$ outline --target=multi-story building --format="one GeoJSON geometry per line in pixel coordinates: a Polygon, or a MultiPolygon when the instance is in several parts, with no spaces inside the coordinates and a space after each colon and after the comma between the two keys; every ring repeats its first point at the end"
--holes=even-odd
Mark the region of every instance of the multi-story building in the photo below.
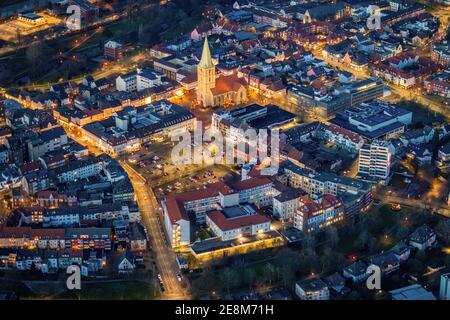
{"type": "Polygon", "coordinates": [[[439,298],[442,300],[450,300],[450,273],[446,273],[441,275],[440,283],[439,298]]]}
{"type": "Polygon", "coordinates": [[[277,191],[278,195],[274,194],[273,199],[273,216],[278,219],[283,221],[292,220],[294,217],[300,204],[299,198],[305,193],[298,189],[290,188],[287,190],[277,191]]]}
{"type": "Polygon", "coordinates": [[[116,88],[118,91],[131,92],[139,92],[149,88],[160,86],[163,84],[162,78],[164,74],[148,69],[144,69],[138,68],[136,72],[129,73],[116,78],[116,88]]]}
{"type": "Polygon", "coordinates": [[[20,249],[17,253],[16,260],[16,266],[17,270],[31,270],[33,265],[39,264],[42,262],[42,258],[37,251],[33,250],[24,249],[20,249]]]}
{"type": "Polygon", "coordinates": [[[47,227],[64,227],[84,225],[88,225],[94,221],[97,223],[103,221],[124,220],[132,222],[136,222],[140,221],[140,215],[139,210],[127,205],[117,204],[103,204],[105,205],[91,206],[81,206],[63,207],[52,209],[47,209],[43,214],[41,223],[47,227]]]}
{"type": "Polygon", "coordinates": [[[58,126],[47,130],[41,131],[38,137],[27,142],[28,152],[31,161],[36,161],[40,157],[44,155],[49,152],[57,150],[68,143],[68,138],[63,128],[58,126]]]}
{"type": "Polygon", "coordinates": [[[33,229],[29,227],[3,227],[0,232],[0,248],[17,248],[36,249],[34,248],[43,249],[62,249],[65,245],[64,241],[65,233],[65,229],[33,229]]]}
{"type": "Polygon", "coordinates": [[[445,164],[450,163],[450,143],[448,143],[444,145],[438,150],[438,161],[443,164],[445,164]]]}
{"type": "Polygon", "coordinates": [[[396,271],[400,268],[400,260],[394,252],[387,251],[379,254],[377,254],[369,258],[368,260],[371,265],[374,265],[379,267],[382,273],[386,275],[396,271]]]}
{"type": "Polygon", "coordinates": [[[418,228],[410,235],[409,240],[409,245],[418,249],[419,250],[426,250],[431,248],[436,244],[436,240],[437,236],[433,229],[427,226],[427,225],[423,225],[418,228]]]}
{"type": "Polygon", "coordinates": [[[344,207],[340,200],[334,196],[329,194],[325,194],[321,198],[313,199],[308,196],[304,196],[300,198],[300,203],[294,218],[294,228],[306,232],[316,232],[330,225],[343,221],[344,217],[344,207]]]}
{"type": "Polygon", "coordinates": [[[88,124],[83,127],[83,132],[86,140],[93,144],[108,154],[115,155],[127,153],[138,150],[142,144],[147,142],[156,137],[167,137],[180,130],[179,132],[190,130],[195,126],[196,119],[190,111],[182,107],[165,100],[161,100],[151,104],[135,108],[133,107],[126,107],[121,111],[116,113],[109,119],[88,124]]]}
{"type": "Polygon", "coordinates": [[[330,294],[328,286],[319,278],[315,278],[313,279],[309,279],[296,284],[295,289],[296,295],[302,300],[329,300],[330,294]]]}
{"type": "Polygon", "coordinates": [[[128,237],[130,245],[130,250],[133,252],[141,252],[146,250],[147,248],[147,236],[144,228],[141,224],[137,223],[131,223],[130,222],[129,227],[128,237]]]}
{"type": "Polygon", "coordinates": [[[112,241],[111,238],[111,228],[93,228],[70,228],[66,229],[65,240],[66,248],[77,249],[98,249],[111,250],[112,241]]]}
{"type": "Polygon", "coordinates": [[[433,43],[432,47],[431,48],[431,58],[436,62],[446,67],[450,67],[450,44],[446,41],[445,41],[441,43],[433,43]]]}
{"type": "Polygon", "coordinates": [[[76,5],[80,10],[81,19],[81,23],[80,27],[83,27],[89,24],[97,21],[99,16],[99,7],[98,7],[92,3],[86,0],[69,0],[69,4],[76,5]]]}
{"type": "Polygon", "coordinates": [[[354,132],[336,125],[331,124],[331,125],[325,127],[324,132],[327,140],[334,143],[339,147],[352,153],[357,153],[362,146],[363,146],[364,142],[363,138],[358,134],[354,132]]]}
{"type": "Polygon", "coordinates": [[[206,189],[193,191],[182,193],[174,193],[167,196],[165,200],[161,203],[163,209],[166,232],[172,247],[176,247],[189,244],[191,239],[190,234],[190,223],[189,214],[191,214],[196,224],[205,224],[207,221],[207,213],[222,208],[226,208],[236,206],[240,204],[252,204],[259,207],[271,205],[273,196],[272,185],[272,181],[267,178],[254,177],[232,184],[227,184],[219,182],[208,185],[206,189]]]}
{"type": "Polygon", "coordinates": [[[377,78],[370,78],[365,80],[357,81],[350,83],[325,94],[319,91],[316,91],[311,88],[300,86],[294,86],[289,89],[287,94],[289,102],[301,109],[312,110],[319,114],[321,116],[326,118],[350,107],[382,97],[384,92],[384,86],[382,81],[377,78]]]}
{"type": "Polygon", "coordinates": [[[273,194],[272,185],[272,181],[268,178],[263,177],[259,178],[254,178],[243,180],[230,186],[235,192],[239,194],[239,203],[248,203],[253,204],[259,207],[264,207],[272,204],[273,194]]]}
{"type": "Polygon", "coordinates": [[[426,80],[424,84],[425,88],[429,94],[432,94],[441,96],[445,98],[450,98],[450,70],[448,70],[440,74],[434,75],[430,78],[426,80]]]}
{"type": "Polygon", "coordinates": [[[359,135],[368,140],[379,139],[386,139],[395,137],[404,132],[406,126],[412,123],[412,112],[377,100],[370,103],[364,103],[353,107],[347,110],[337,113],[335,118],[330,121],[331,123],[359,134],[359,135]]]}
{"type": "Polygon", "coordinates": [[[368,209],[372,202],[372,185],[368,182],[348,177],[341,176],[331,173],[318,173],[298,166],[292,163],[285,163],[282,169],[284,173],[280,177],[289,187],[299,188],[307,193],[310,197],[315,198],[319,197],[325,194],[330,194],[337,197],[344,205],[345,213],[346,217],[351,217],[368,209]]]}
{"type": "Polygon", "coordinates": [[[112,60],[116,60],[122,57],[122,46],[120,43],[113,41],[108,41],[104,46],[104,56],[112,60]]]}
{"type": "Polygon", "coordinates": [[[366,144],[360,149],[359,154],[358,171],[360,176],[366,179],[371,180],[382,181],[387,182],[389,179],[391,174],[390,170],[393,164],[393,156],[395,153],[391,145],[389,145],[386,141],[376,140],[370,144],[366,144]]]}
{"type": "Polygon", "coordinates": [[[105,163],[102,158],[91,158],[84,160],[76,160],[69,162],[65,165],[55,169],[55,172],[59,182],[64,182],[73,181],[79,179],[87,178],[93,176],[98,175],[104,167],[105,163]]]}
{"type": "Polygon", "coordinates": [[[246,205],[242,206],[238,206],[226,208],[209,212],[206,219],[206,225],[212,230],[215,235],[219,237],[224,241],[230,240],[245,236],[251,236],[270,231],[270,227],[271,223],[269,218],[256,212],[256,210],[251,206],[246,205]]]}
{"type": "Polygon", "coordinates": [[[162,202],[162,206],[164,215],[164,224],[169,242],[173,248],[184,246],[190,244],[191,240],[190,229],[190,220],[185,208],[182,200],[178,200],[176,196],[170,195],[162,202]]]}
{"type": "Polygon", "coordinates": [[[419,56],[413,52],[407,52],[390,58],[375,66],[374,73],[376,76],[381,77],[390,82],[403,88],[411,88],[423,82],[425,78],[438,70],[439,66],[431,59],[419,56]]]}
{"type": "Polygon", "coordinates": [[[381,79],[375,78],[371,78],[359,81],[351,83],[347,89],[350,95],[350,106],[358,105],[359,104],[374,100],[383,96],[384,92],[384,85],[381,79]]]}
{"type": "Polygon", "coordinates": [[[361,282],[365,280],[369,275],[367,269],[367,265],[364,261],[360,260],[359,260],[344,268],[342,273],[343,273],[344,278],[349,279],[350,279],[355,283],[361,282]]]}

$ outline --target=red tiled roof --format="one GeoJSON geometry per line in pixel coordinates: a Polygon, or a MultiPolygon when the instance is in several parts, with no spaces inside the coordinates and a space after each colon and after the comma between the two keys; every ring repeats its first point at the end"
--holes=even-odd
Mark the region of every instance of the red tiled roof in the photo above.
{"type": "Polygon", "coordinates": [[[0,238],[21,238],[26,237],[24,238],[29,238],[31,232],[31,228],[29,227],[3,227],[1,231],[0,232],[0,238]]]}
{"type": "Polygon", "coordinates": [[[265,185],[271,184],[273,182],[267,177],[255,177],[229,185],[228,185],[223,182],[219,182],[208,185],[206,189],[202,189],[183,193],[175,193],[169,194],[166,198],[166,206],[169,217],[172,223],[175,223],[180,220],[189,220],[188,216],[184,208],[185,203],[187,202],[215,197],[220,194],[225,195],[231,194],[235,192],[234,190],[239,191],[254,188],[265,185]]]}
{"type": "Polygon", "coordinates": [[[169,194],[166,198],[166,206],[169,217],[172,223],[175,223],[180,220],[190,220],[184,208],[184,204],[187,202],[203,199],[214,197],[219,195],[219,193],[226,195],[232,193],[232,191],[229,186],[224,183],[220,181],[220,182],[209,184],[206,189],[197,190],[183,193],[175,193],[169,194]]]}
{"type": "Polygon", "coordinates": [[[54,198],[52,199],[57,199],[58,197],[58,193],[55,191],[47,190],[43,190],[36,193],[36,197],[39,199],[48,199],[52,197],[54,198]]]}
{"type": "Polygon", "coordinates": [[[208,216],[213,222],[215,224],[223,231],[225,231],[248,226],[270,222],[269,218],[260,214],[256,214],[239,217],[233,218],[228,220],[221,211],[213,211],[209,213],[208,212],[208,216]]]}
{"type": "Polygon", "coordinates": [[[273,182],[267,177],[254,177],[256,178],[245,179],[247,180],[240,181],[230,186],[234,189],[238,191],[259,187],[265,185],[270,184],[273,182]]]}
{"type": "Polygon", "coordinates": [[[336,197],[330,194],[323,195],[320,203],[312,199],[307,195],[300,197],[300,209],[308,215],[308,219],[320,214],[325,210],[335,206],[339,206],[341,203],[336,197]]]}
{"type": "Polygon", "coordinates": [[[236,92],[243,86],[245,87],[247,84],[244,78],[240,78],[236,75],[224,76],[226,75],[221,75],[220,77],[216,79],[215,87],[211,89],[211,93],[212,92],[214,96],[224,94],[228,92],[236,92]]]}
{"type": "Polygon", "coordinates": [[[349,139],[355,143],[357,143],[361,141],[361,139],[360,135],[354,132],[336,125],[332,124],[330,124],[327,129],[336,134],[339,134],[343,136],[348,139],[349,139]]]}
{"type": "Polygon", "coordinates": [[[12,133],[12,132],[11,128],[7,127],[4,127],[0,129],[0,137],[6,136],[10,136],[12,133]]]}
{"type": "Polygon", "coordinates": [[[178,202],[175,197],[175,195],[171,194],[166,197],[166,207],[169,218],[172,223],[176,223],[181,220],[189,220],[189,218],[184,208],[182,203],[178,203],[178,202]]]}
{"type": "Polygon", "coordinates": [[[39,161],[34,161],[26,164],[23,164],[20,168],[20,169],[23,175],[24,174],[35,171],[39,170],[40,166],[40,165],[39,161]]]}
{"type": "Polygon", "coordinates": [[[195,29],[193,30],[195,30],[200,34],[206,33],[207,32],[213,29],[213,28],[212,24],[208,22],[209,23],[205,23],[199,26],[195,29]]]}
{"type": "Polygon", "coordinates": [[[4,227],[0,232],[0,238],[28,238],[32,239],[36,238],[41,239],[64,239],[65,235],[65,229],[48,229],[50,228],[42,229],[33,229],[30,227],[4,227]]]}
{"type": "Polygon", "coordinates": [[[304,153],[293,146],[292,145],[280,142],[280,153],[288,158],[299,161],[300,160],[303,158],[304,153]]]}
{"type": "Polygon", "coordinates": [[[208,198],[216,196],[220,193],[226,195],[232,193],[231,189],[228,185],[221,181],[215,183],[209,184],[206,189],[195,190],[193,191],[175,194],[174,193],[175,198],[179,201],[185,202],[208,198]]]}
{"type": "Polygon", "coordinates": [[[31,233],[30,234],[31,238],[48,239],[64,239],[65,235],[65,229],[52,229],[49,228],[45,229],[31,229],[31,233]]]}

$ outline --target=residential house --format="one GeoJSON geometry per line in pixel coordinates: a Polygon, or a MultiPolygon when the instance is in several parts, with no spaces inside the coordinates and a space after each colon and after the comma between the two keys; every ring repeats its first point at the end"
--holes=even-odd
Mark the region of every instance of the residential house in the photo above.
{"type": "Polygon", "coordinates": [[[436,243],[436,234],[433,229],[429,227],[426,225],[422,225],[413,232],[409,237],[409,245],[420,250],[426,250],[432,248],[436,243]]]}
{"type": "Polygon", "coordinates": [[[370,264],[378,266],[381,270],[382,273],[386,275],[398,270],[400,267],[400,261],[396,254],[393,253],[388,251],[384,253],[378,254],[369,258],[368,260],[370,264]]]}
{"type": "Polygon", "coordinates": [[[118,266],[118,273],[121,274],[129,274],[134,272],[135,268],[136,268],[134,255],[129,251],[126,251],[121,255],[118,266]]]}
{"type": "Polygon", "coordinates": [[[369,275],[367,271],[367,265],[364,261],[360,260],[359,260],[346,267],[343,270],[343,275],[346,279],[350,279],[355,283],[361,282],[368,278],[369,275]]]}
{"type": "Polygon", "coordinates": [[[330,295],[329,289],[325,282],[324,282],[319,278],[315,278],[296,283],[295,288],[296,295],[302,300],[329,300],[330,295]]]}

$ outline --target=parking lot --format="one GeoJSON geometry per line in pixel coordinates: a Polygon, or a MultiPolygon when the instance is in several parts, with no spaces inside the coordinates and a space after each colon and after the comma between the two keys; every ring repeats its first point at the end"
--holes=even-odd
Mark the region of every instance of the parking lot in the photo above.
{"type": "Polygon", "coordinates": [[[17,39],[17,35],[26,36],[36,32],[44,30],[63,23],[63,20],[57,17],[50,15],[44,11],[37,13],[45,19],[45,24],[39,25],[34,26],[25,22],[21,21],[17,19],[12,19],[4,22],[0,24],[0,39],[6,41],[14,41],[17,39]]]}
{"type": "Polygon", "coordinates": [[[164,141],[160,142],[152,142],[145,144],[139,152],[124,157],[130,165],[145,177],[151,187],[154,188],[155,192],[158,197],[164,196],[165,193],[174,192],[183,192],[203,188],[208,184],[214,183],[225,178],[233,180],[238,173],[234,166],[226,165],[188,164],[176,164],[172,163],[171,152],[175,142],[169,141],[164,141]]]}
{"type": "Polygon", "coordinates": [[[233,181],[237,179],[237,175],[235,171],[228,166],[218,165],[214,165],[195,171],[191,171],[185,174],[181,174],[175,179],[155,187],[154,190],[157,197],[160,198],[171,192],[183,192],[197,190],[208,187],[206,185],[222,181],[233,181]]]}

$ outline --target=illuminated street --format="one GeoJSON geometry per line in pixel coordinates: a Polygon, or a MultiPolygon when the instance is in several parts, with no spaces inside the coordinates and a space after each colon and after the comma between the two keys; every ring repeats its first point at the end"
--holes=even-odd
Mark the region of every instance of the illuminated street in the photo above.
{"type": "Polygon", "coordinates": [[[179,271],[175,259],[175,255],[171,248],[168,246],[167,241],[162,228],[160,215],[158,211],[159,207],[153,192],[146,184],[142,176],[124,162],[120,162],[129,175],[133,185],[144,224],[148,230],[151,244],[154,252],[157,263],[157,267],[162,276],[163,282],[166,288],[166,292],[162,293],[162,298],[171,299],[189,299],[189,295],[187,287],[178,281],[176,276],[179,271]]]}
{"type": "Polygon", "coordinates": [[[282,319],[308,307],[303,301],[331,300],[336,315],[343,301],[402,300],[450,300],[450,9],[449,0],[353,1],[345,0],[259,1],[192,0],[0,0],[0,300],[63,300],[75,304],[77,300],[148,300],[140,310],[163,314],[163,319],[230,318],[282,319]]]}

